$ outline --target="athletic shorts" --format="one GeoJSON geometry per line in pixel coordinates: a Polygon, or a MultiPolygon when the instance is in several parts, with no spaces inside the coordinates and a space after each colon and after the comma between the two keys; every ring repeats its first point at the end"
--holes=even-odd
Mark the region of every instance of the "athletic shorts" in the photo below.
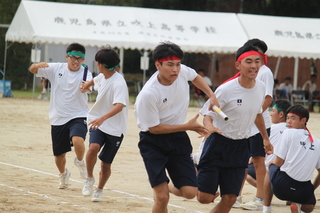
{"type": "Polygon", "coordinates": [[[139,132],[140,140],[138,146],[145,165],[151,187],[154,187],[165,182],[169,182],[169,178],[167,177],[166,172],[167,171],[175,187],[179,189],[183,186],[190,186],[197,187],[197,184],[195,168],[193,162],[191,158],[192,148],[190,140],[186,132],[181,132],[166,134],[153,134],[149,132],[139,132]]]}
{"type": "MultiPolygon", "coordinates": [[[[257,135],[252,136],[249,138],[250,144],[250,156],[258,156],[265,157],[265,151],[263,141],[263,139],[260,133],[255,134],[257,135]]],[[[267,131],[268,136],[270,136],[270,128],[268,128],[267,131]]]]}
{"type": "Polygon", "coordinates": [[[102,162],[111,164],[112,163],[115,156],[122,143],[124,137],[123,133],[120,137],[116,136],[113,136],[103,132],[102,131],[98,129],[94,130],[95,129],[91,129],[89,130],[90,136],[89,143],[92,144],[92,143],[96,143],[100,145],[100,151],[102,147],[102,150],[98,157],[102,162]]]}
{"type": "Polygon", "coordinates": [[[207,139],[203,149],[202,153],[198,167],[198,187],[199,191],[211,194],[215,194],[217,191],[219,185],[220,187],[220,195],[229,194],[234,194],[238,195],[240,191],[245,174],[245,170],[248,166],[249,154],[249,140],[247,139],[235,140],[227,138],[217,133],[212,133],[207,139]]]}
{"type": "Polygon", "coordinates": [[[310,204],[315,205],[316,203],[316,199],[314,193],[314,187],[311,181],[302,182],[294,180],[290,176],[285,173],[287,172],[280,171],[280,168],[273,164],[272,163],[269,167],[269,172],[271,187],[274,194],[277,198],[281,200],[285,200],[297,203],[304,204],[310,204]]]}
{"type": "Polygon", "coordinates": [[[256,179],[256,174],[254,164],[252,163],[253,164],[249,164],[248,167],[248,176],[249,174],[252,178],[256,179]]]}
{"type": "Polygon", "coordinates": [[[71,151],[72,137],[74,136],[78,136],[84,139],[85,140],[87,132],[87,127],[86,118],[76,118],[69,121],[65,124],[57,126],[53,125],[51,127],[52,147],[54,156],[58,156],[67,152],[71,151]]]}

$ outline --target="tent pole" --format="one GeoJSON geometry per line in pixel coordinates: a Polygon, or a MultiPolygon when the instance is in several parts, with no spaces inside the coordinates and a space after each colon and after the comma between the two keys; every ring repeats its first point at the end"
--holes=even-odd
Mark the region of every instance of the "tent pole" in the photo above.
{"type": "Polygon", "coordinates": [[[123,67],[124,53],[124,49],[122,46],[120,49],[120,72],[123,76],[123,67]]]}
{"type": "Polygon", "coordinates": [[[299,58],[300,57],[295,57],[294,70],[293,86],[294,91],[295,90],[297,89],[298,75],[299,58]]]}
{"type": "Polygon", "coordinates": [[[7,52],[7,41],[5,41],[5,48],[4,59],[4,63],[3,70],[4,68],[3,73],[3,81],[5,81],[6,68],[6,64],[7,52]]]}
{"type": "Polygon", "coordinates": [[[275,70],[274,75],[274,79],[277,79],[279,68],[280,63],[281,59],[281,57],[278,57],[275,70]]]}
{"type": "MultiPolygon", "coordinates": [[[[33,82],[32,95],[32,99],[34,99],[35,88],[35,84],[36,74],[33,74],[33,82]]],[[[35,48],[34,46],[35,52],[35,60],[37,57],[37,43],[35,43],[35,48]]]]}

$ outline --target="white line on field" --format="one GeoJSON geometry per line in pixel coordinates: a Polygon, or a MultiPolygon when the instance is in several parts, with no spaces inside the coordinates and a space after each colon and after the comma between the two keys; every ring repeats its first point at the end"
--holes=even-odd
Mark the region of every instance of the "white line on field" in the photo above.
{"type": "MultiPolygon", "coordinates": [[[[0,162],[0,164],[27,170],[43,174],[57,177],[59,176],[51,173],[45,172],[38,170],[25,167],[11,164],[3,162],[0,162]]],[[[112,191],[118,193],[133,197],[141,199],[146,200],[153,202],[154,201],[153,198],[150,198],[141,196],[134,194],[112,189],[106,188],[107,189],[112,191]]],[[[32,194],[39,195],[46,198],[53,200],[55,200],[55,199],[43,194],[38,194],[33,192],[27,191],[27,193],[32,194]]],[[[186,210],[190,210],[192,209],[188,209],[184,207],[168,203],[170,204],[167,205],[177,208],[186,210]]],[[[0,185],[8,187],[16,190],[23,191],[25,191],[24,190],[11,186],[10,186],[3,184],[0,183],[0,185]]],[[[68,179],[74,182],[81,183],[83,183],[83,181],[81,181],[73,179],[68,179]]],[[[203,213],[203,212],[196,210],[192,210],[193,211],[199,213],[203,213]]],[[[60,203],[68,203],[64,201],[60,203]]],[[[76,206],[78,205],[73,205],[76,206]]]]}

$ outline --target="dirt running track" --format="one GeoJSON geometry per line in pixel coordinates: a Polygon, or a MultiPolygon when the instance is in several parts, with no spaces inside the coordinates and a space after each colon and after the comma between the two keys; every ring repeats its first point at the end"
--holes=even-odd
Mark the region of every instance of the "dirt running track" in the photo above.
{"type": "MultiPolygon", "coordinates": [[[[48,117],[49,101],[5,98],[0,98],[0,212],[4,213],[11,212],[30,212],[34,213],[43,212],[57,212],[62,213],[81,212],[91,212],[95,213],[102,212],[115,213],[130,212],[139,213],[150,212],[153,204],[153,196],[137,146],[139,132],[133,114],[133,105],[129,106],[129,120],[128,131],[112,166],[112,174],[106,186],[103,196],[103,202],[93,203],[90,198],[82,196],[81,192],[83,184],[79,176],[79,170],[72,164],[75,155],[73,151],[67,154],[67,167],[72,173],[70,182],[71,186],[66,190],[58,189],[58,172],[55,166],[51,149],[50,126],[48,117]]],[[[171,195],[169,205],[169,212],[184,213],[194,213],[209,212],[215,204],[202,205],[194,199],[188,200],[171,195]]],[[[313,134],[320,138],[320,113],[312,113],[308,126],[313,134]]],[[[274,198],[273,203],[273,212],[280,213],[290,212],[284,202],[274,198]]],[[[243,195],[244,202],[251,200],[255,192],[254,188],[246,183],[243,195]]],[[[195,133],[189,132],[195,151],[198,147],[200,142],[195,133]]],[[[189,108],[188,119],[192,118],[198,112],[199,108],[189,108]]],[[[262,212],[260,211],[247,211],[239,209],[232,209],[231,212],[262,212]]],[[[95,169],[95,176],[97,181],[99,162],[95,169]]],[[[320,188],[316,192],[318,203],[320,199],[320,188]]],[[[320,207],[317,206],[314,212],[320,213],[320,207]]],[[[88,147],[88,137],[85,145],[88,147]]]]}

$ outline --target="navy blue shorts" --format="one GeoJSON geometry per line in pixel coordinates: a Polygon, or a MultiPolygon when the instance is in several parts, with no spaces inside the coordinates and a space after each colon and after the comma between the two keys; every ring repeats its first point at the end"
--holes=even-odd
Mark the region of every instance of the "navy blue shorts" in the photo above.
{"type": "Polygon", "coordinates": [[[249,175],[254,179],[256,179],[256,175],[255,168],[253,163],[252,163],[248,165],[248,175],[249,175]]]}
{"type": "Polygon", "coordinates": [[[245,174],[245,170],[248,166],[249,154],[249,139],[233,140],[216,133],[213,133],[208,137],[204,146],[198,167],[198,187],[199,191],[212,194],[215,194],[220,185],[220,195],[229,194],[234,194],[238,195],[240,191],[245,174]]]}
{"type": "Polygon", "coordinates": [[[87,132],[87,127],[86,118],[76,118],[67,122],[66,124],[57,126],[52,125],[51,127],[52,147],[54,156],[58,156],[67,152],[71,151],[72,142],[72,138],[73,136],[77,136],[81,137],[85,140],[87,132]]]}
{"type": "Polygon", "coordinates": [[[165,182],[169,182],[169,179],[166,174],[166,169],[175,187],[179,189],[183,186],[190,186],[197,187],[197,184],[195,168],[193,162],[191,158],[192,148],[189,137],[186,132],[181,132],[166,134],[153,134],[149,132],[139,132],[140,140],[138,146],[146,168],[151,186],[154,187],[165,182]]]}
{"type": "Polygon", "coordinates": [[[272,163],[269,167],[269,172],[271,187],[274,194],[277,198],[281,200],[285,200],[302,204],[310,204],[315,205],[316,203],[316,199],[314,193],[314,187],[311,181],[301,182],[293,179],[284,172],[279,170],[281,169],[272,163]]]}
{"type": "Polygon", "coordinates": [[[98,157],[102,162],[111,164],[112,163],[115,156],[122,143],[124,137],[123,133],[120,137],[107,134],[98,129],[90,129],[89,131],[90,135],[90,139],[89,140],[90,144],[92,143],[96,143],[100,145],[100,151],[102,146],[103,147],[98,157]]]}
{"type": "MultiPolygon", "coordinates": [[[[265,157],[265,151],[263,141],[263,139],[260,133],[255,134],[257,135],[252,136],[249,138],[250,144],[250,156],[258,156],[265,157]]],[[[269,137],[270,135],[270,128],[267,129],[267,133],[269,137]]]]}

